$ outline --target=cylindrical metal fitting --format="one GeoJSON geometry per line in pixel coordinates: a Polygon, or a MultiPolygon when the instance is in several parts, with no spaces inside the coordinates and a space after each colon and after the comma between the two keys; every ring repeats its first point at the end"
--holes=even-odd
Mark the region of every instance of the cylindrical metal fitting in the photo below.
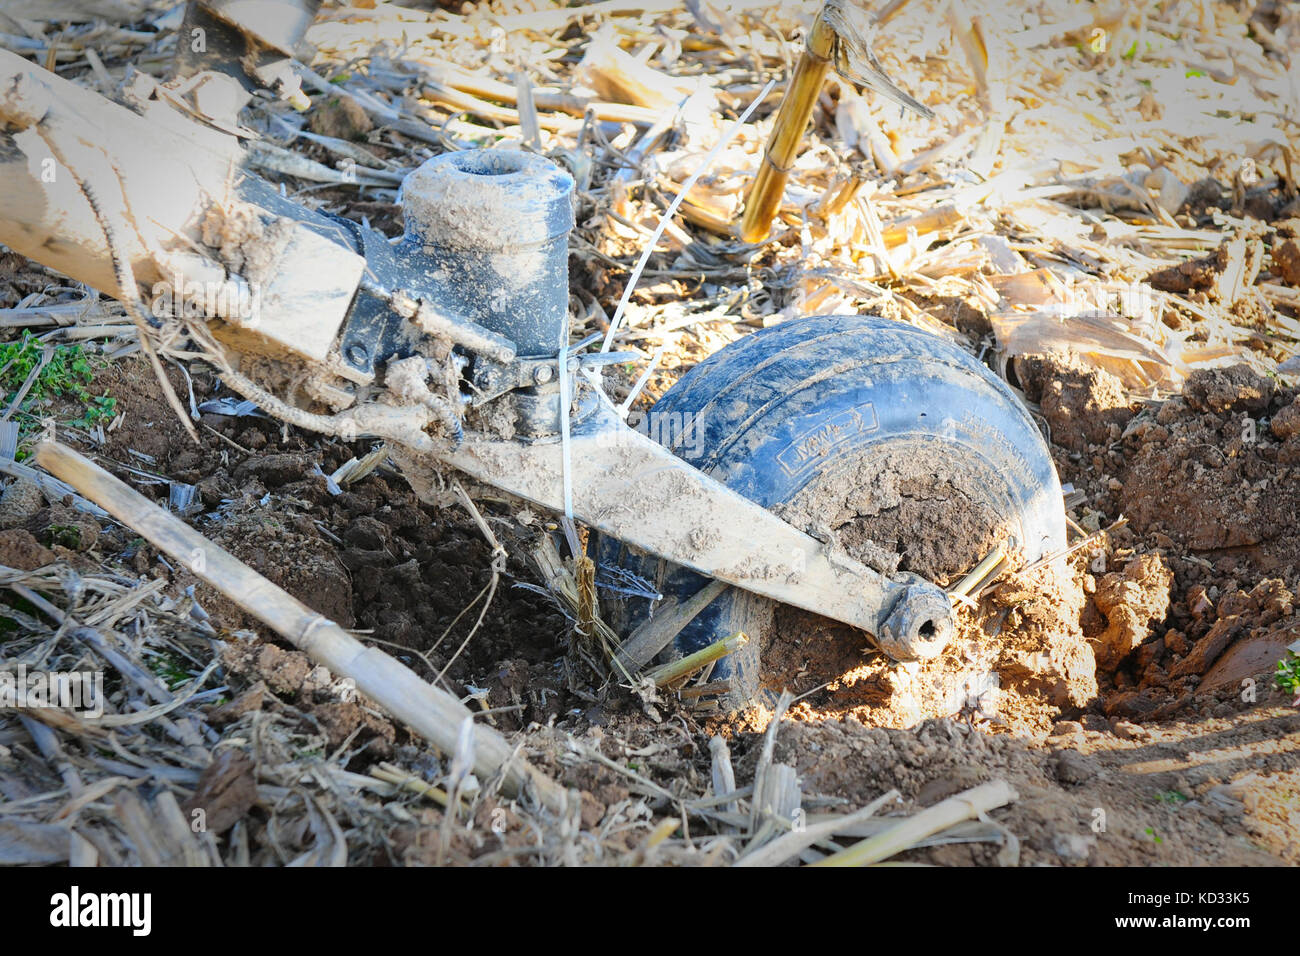
{"type": "Polygon", "coordinates": [[[925,660],[938,656],[950,641],[954,628],[951,604],[945,593],[932,584],[914,584],[905,589],[876,635],[877,643],[889,656],[900,661],[925,660]]]}
{"type": "Polygon", "coordinates": [[[568,236],[574,224],[572,176],[545,158],[516,150],[467,150],[434,157],[412,172],[403,183],[401,200],[406,222],[407,264],[423,258],[428,264],[426,280],[419,285],[434,288],[452,310],[512,340],[523,357],[554,356],[568,337],[568,236]]]}

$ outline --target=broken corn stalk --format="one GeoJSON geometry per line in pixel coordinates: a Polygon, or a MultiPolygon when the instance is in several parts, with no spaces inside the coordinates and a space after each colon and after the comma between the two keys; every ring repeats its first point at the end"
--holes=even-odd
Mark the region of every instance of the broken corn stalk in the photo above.
{"type": "Polygon", "coordinates": [[[1005,555],[1004,547],[1000,544],[985,557],[977,566],[947,592],[953,596],[964,596],[969,594],[989,576],[1003,559],[1005,555]]]}
{"type": "Polygon", "coordinates": [[[903,851],[930,836],[965,820],[977,818],[987,812],[1017,800],[1019,795],[1006,780],[997,780],[976,787],[940,802],[891,828],[817,862],[812,866],[860,866],[878,862],[903,851]]]}
{"type": "Polygon", "coordinates": [[[834,48],[835,32],[820,13],[814,23],[780,108],[772,133],[757,174],[747,194],[741,228],[742,241],[753,243],[766,239],[783,197],[788,176],[829,69],[834,48]]]}
{"type": "Polygon", "coordinates": [[[742,632],[736,632],[728,637],[714,643],[692,654],[654,669],[645,675],[659,687],[664,687],[689,676],[711,663],[744,647],[749,641],[748,636],[742,632]]]}

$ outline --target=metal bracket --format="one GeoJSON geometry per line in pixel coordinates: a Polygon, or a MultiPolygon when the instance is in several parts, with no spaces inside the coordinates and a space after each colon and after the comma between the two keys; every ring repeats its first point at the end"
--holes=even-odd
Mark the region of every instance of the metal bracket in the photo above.
{"type": "MultiPolygon", "coordinates": [[[[481,355],[475,358],[469,381],[471,389],[471,406],[480,406],[508,392],[535,386],[546,386],[558,381],[558,357],[544,358],[517,358],[506,364],[481,355]]],[[[569,374],[574,375],[580,371],[605,365],[637,361],[642,357],[633,352],[606,352],[585,354],[569,354],[567,362],[569,374]]],[[[585,347],[585,343],[579,343],[574,349],[585,347]]]]}

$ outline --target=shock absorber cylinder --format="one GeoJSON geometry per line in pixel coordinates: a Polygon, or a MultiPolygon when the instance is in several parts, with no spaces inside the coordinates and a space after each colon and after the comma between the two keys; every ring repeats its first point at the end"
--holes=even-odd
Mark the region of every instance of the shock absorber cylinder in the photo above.
{"type": "Polygon", "coordinates": [[[444,302],[457,313],[513,341],[521,357],[554,356],[568,338],[568,236],[574,224],[572,177],[546,158],[517,150],[466,150],[434,157],[410,174],[403,183],[401,200],[406,222],[404,261],[409,265],[422,260],[427,268],[424,285],[437,288],[444,302]]]}

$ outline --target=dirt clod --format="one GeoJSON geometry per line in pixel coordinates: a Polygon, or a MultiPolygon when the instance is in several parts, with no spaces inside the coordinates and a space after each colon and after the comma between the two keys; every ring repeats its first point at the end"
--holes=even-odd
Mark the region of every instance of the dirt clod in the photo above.
{"type": "Polygon", "coordinates": [[[1241,364],[1222,369],[1198,369],[1189,376],[1183,390],[1186,401],[1193,410],[1218,414],[1243,411],[1257,414],[1267,408],[1274,392],[1274,384],[1272,380],[1260,375],[1248,366],[1241,364]]]}
{"type": "Polygon", "coordinates": [[[1018,365],[1028,399],[1038,402],[1050,426],[1053,443],[1072,450],[1085,451],[1090,445],[1105,443],[1117,438],[1132,416],[1122,383],[1114,375],[1077,357],[1057,354],[1043,357],[1029,357],[1018,365]]]}
{"type": "Polygon", "coordinates": [[[311,132],[344,140],[364,140],[366,135],[373,127],[373,123],[363,108],[352,97],[342,96],[330,96],[319,99],[314,105],[309,117],[311,132]]]}
{"type": "Polygon", "coordinates": [[[202,820],[203,828],[214,834],[223,833],[244,817],[256,802],[257,790],[254,764],[245,753],[233,749],[221,750],[202,773],[193,794],[181,807],[188,820],[202,820]]]}
{"type": "Polygon", "coordinates": [[[100,536],[101,528],[98,520],[73,508],[57,504],[40,510],[28,520],[25,527],[49,547],[63,547],[72,551],[83,552],[93,550],[100,536]]]}
{"type": "Polygon", "coordinates": [[[1286,442],[1300,434],[1300,398],[1276,412],[1270,422],[1270,430],[1273,436],[1282,442],[1286,442]]]}
{"type": "Polygon", "coordinates": [[[26,477],[18,477],[9,482],[0,496],[0,528],[11,528],[25,523],[38,513],[45,504],[44,497],[35,481],[26,477]]]}
{"type": "Polygon", "coordinates": [[[1300,242],[1293,238],[1288,238],[1274,245],[1271,252],[1274,267],[1278,275],[1291,286],[1300,286],[1300,242]]]}
{"type": "Polygon", "coordinates": [[[1151,636],[1152,626],[1162,623],[1168,611],[1173,574],[1162,557],[1155,554],[1146,554],[1131,560],[1122,571],[1105,575],[1097,584],[1092,600],[1106,620],[1106,628],[1090,638],[1100,667],[1113,668],[1151,636]]]}
{"type": "Polygon", "coordinates": [[[23,528],[0,531],[0,565],[21,570],[34,570],[53,562],[56,558],[54,553],[39,543],[31,533],[23,528]]]}

